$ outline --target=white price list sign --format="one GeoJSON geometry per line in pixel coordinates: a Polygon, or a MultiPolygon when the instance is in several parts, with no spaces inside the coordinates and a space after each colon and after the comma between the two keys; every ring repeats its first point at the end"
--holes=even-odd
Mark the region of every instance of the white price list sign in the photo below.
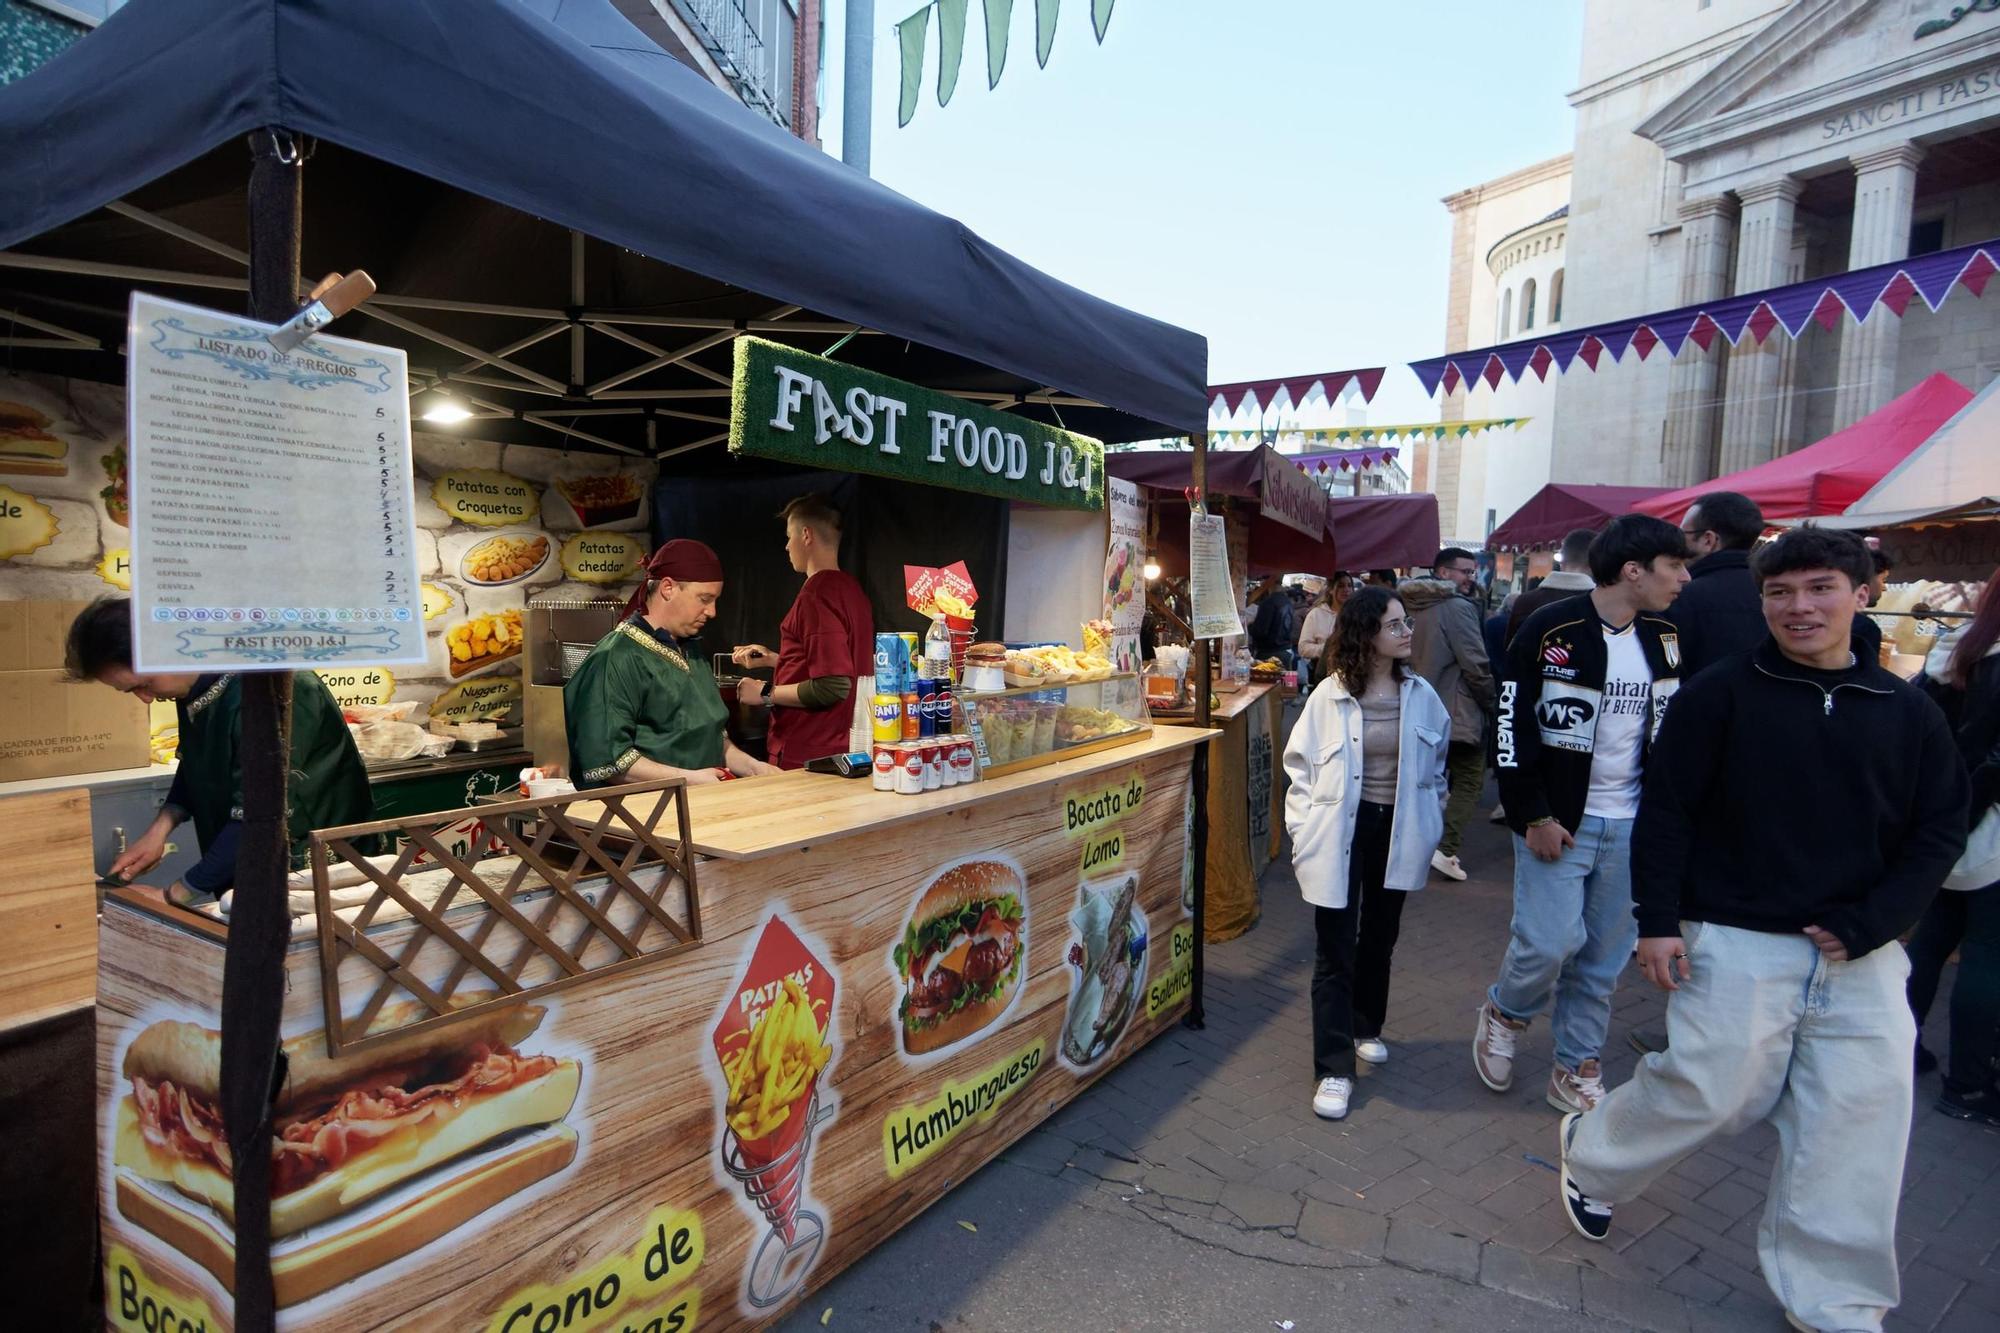
{"type": "Polygon", "coordinates": [[[286,355],[267,342],[272,325],[134,292],[128,334],[129,471],[135,669],[143,673],[420,664],[427,659],[415,547],[407,362],[402,350],[320,335],[286,355]]]}
{"type": "Polygon", "coordinates": [[[1190,574],[1193,636],[1199,639],[1226,638],[1244,633],[1237,611],[1224,518],[1220,515],[1190,513],[1190,574]]]}

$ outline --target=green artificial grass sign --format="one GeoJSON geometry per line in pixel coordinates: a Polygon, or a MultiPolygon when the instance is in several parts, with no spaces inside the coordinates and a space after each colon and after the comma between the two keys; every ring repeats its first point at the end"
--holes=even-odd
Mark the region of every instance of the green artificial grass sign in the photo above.
{"type": "Polygon", "coordinates": [[[740,336],[734,343],[734,373],[729,443],[731,452],[823,469],[856,472],[1050,506],[1095,511],[1103,509],[1104,448],[1099,441],[761,339],[740,336]]]}

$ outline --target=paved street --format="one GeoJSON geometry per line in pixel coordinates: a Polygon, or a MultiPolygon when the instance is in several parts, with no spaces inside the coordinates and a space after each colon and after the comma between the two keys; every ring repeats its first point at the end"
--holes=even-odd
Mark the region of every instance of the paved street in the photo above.
{"type": "MultiPolygon", "coordinates": [[[[1437,881],[1406,910],[1389,1020],[1390,1064],[1364,1071],[1348,1121],[1320,1122],[1310,1112],[1309,1014],[1310,918],[1282,861],[1264,876],[1262,924],[1208,954],[1208,1028],[1160,1038],[811,1301],[786,1327],[808,1329],[832,1306],[828,1327],[879,1329],[1094,1327],[1265,1330],[1291,1319],[1299,1331],[1357,1327],[1460,1329],[1627,1327],[1667,1331],[1783,1329],[1783,1319],[1757,1271],[1755,1233],[1776,1140],[1764,1127],[1690,1157],[1640,1201],[1621,1207],[1609,1242],[1594,1246],[1573,1235],[1558,1209],[1552,1161],[1556,1115],[1542,1100],[1550,1060],[1546,1022],[1524,1039],[1513,1092],[1490,1094],[1470,1070],[1472,1015],[1506,940],[1511,860],[1503,832],[1480,815],[1463,855],[1475,878],[1462,886],[1437,881]]],[[[1983,1333],[2000,1325],[2000,1138],[1935,1113],[1936,1074],[1921,1080],[1900,1225],[1905,1298],[1889,1327],[1983,1333]]],[[[1634,1025],[1660,1027],[1663,1002],[1628,971],[1607,1053],[1607,1082],[1624,1081],[1636,1060],[1624,1037],[1634,1025]]],[[[1942,1050],[1942,996],[1932,1043],[1942,1050]]]]}

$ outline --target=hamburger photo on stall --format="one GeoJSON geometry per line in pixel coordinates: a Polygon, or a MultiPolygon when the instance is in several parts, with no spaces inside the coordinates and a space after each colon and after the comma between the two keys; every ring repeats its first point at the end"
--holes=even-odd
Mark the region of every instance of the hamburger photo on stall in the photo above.
{"type": "Polygon", "coordinates": [[[900,1005],[898,1028],[904,1053],[917,1055],[943,1050],[973,1036],[1002,1018],[1020,991],[1027,945],[1026,878],[1016,863],[992,854],[984,854],[950,865],[936,874],[914,904],[902,939],[892,952],[892,963],[905,992],[900,1005]]]}
{"type": "MultiPolygon", "coordinates": [[[[284,1080],[273,1105],[270,1221],[278,1305],[294,1305],[403,1257],[567,1167],[577,1155],[578,1134],[563,1122],[579,1094],[580,1063],[520,1049],[546,1016],[542,1005],[508,1005],[329,1058],[320,1030],[283,1041],[284,1080]]],[[[230,1153],[220,1109],[220,1032],[198,1023],[170,1019],[143,1027],[126,1047],[120,1068],[132,1091],[117,1101],[111,1141],[117,1211],[199,1264],[228,1290],[234,1285],[233,1194],[230,1153]]],[[[412,1003],[385,1005],[374,1029],[392,1031],[430,1016],[430,1010],[412,1003]]],[[[487,993],[458,998],[462,1006],[491,996],[487,993]]]]}

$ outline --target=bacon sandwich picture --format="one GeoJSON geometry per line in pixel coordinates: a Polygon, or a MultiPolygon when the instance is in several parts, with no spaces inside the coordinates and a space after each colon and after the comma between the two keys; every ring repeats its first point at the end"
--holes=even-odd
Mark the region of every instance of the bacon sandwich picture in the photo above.
{"type": "MultiPolygon", "coordinates": [[[[286,1077],[274,1107],[271,1191],[273,1266],[279,1305],[296,1304],[408,1254],[566,1167],[577,1155],[577,1133],[562,1122],[577,1098],[582,1070],[577,1062],[520,1050],[546,1015],[542,1006],[514,1005],[330,1059],[319,1031],[285,1040],[286,1077]]],[[[119,1213],[184,1253],[233,1291],[233,1204],[230,1155],[219,1107],[220,1032],[194,1023],[166,1020],[142,1029],[125,1050],[121,1071],[132,1091],[118,1103],[113,1152],[119,1213]]],[[[393,1029],[429,1014],[413,1005],[386,1005],[378,1026],[393,1029]]]]}
{"type": "Polygon", "coordinates": [[[47,415],[26,404],[0,399],[0,472],[61,476],[67,473],[68,443],[46,430],[53,423],[47,415]]]}
{"type": "Polygon", "coordinates": [[[893,964],[905,988],[899,1024],[903,1052],[914,1055],[939,1050],[967,1039],[1000,1019],[1020,990],[1026,950],[1025,877],[1013,862],[986,856],[955,864],[940,872],[915,902],[902,942],[893,950],[893,964]]]}

